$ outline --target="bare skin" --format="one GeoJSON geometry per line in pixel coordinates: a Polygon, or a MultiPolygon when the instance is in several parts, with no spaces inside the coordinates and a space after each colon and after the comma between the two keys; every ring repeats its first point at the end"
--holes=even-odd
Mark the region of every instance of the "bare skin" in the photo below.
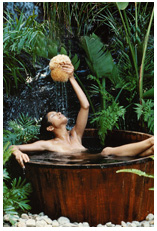
{"type": "MultiPolygon", "coordinates": [[[[73,127],[71,131],[67,131],[66,127],[67,123],[67,119],[64,115],[59,112],[52,111],[47,114],[48,120],[51,124],[51,125],[47,127],[47,130],[55,134],[55,138],[50,140],[42,140],[29,144],[16,145],[10,146],[12,153],[15,157],[19,164],[24,168],[24,164],[30,160],[28,155],[24,152],[41,151],[53,151],[63,153],[63,155],[69,154],[73,154],[87,150],[82,144],[82,138],[87,122],[89,110],[89,103],[84,93],[78,84],[73,75],[74,69],[72,65],[64,65],[63,70],[72,76],[69,79],[69,80],[77,96],[80,103],[80,109],[77,117],[75,126],[73,127]]],[[[124,145],[117,147],[107,147],[102,150],[101,155],[104,156],[112,155],[121,156],[133,156],[137,155],[142,156],[154,155],[154,137],[149,138],[149,139],[139,142],[131,144],[124,145]]]]}
{"type": "Polygon", "coordinates": [[[154,136],[151,137],[145,140],[138,142],[124,145],[116,147],[107,147],[102,150],[101,154],[104,156],[112,155],[121,156],[134,156],[138,155],[142,157],[143,156],[153,155],[154,153],[154,136]]]}
{"type": "Polygon", "coordinates": [[[86,149],[82,144],[82,138],[87,122],[89,111],[89,103],[84,93],[78,84],[73,75],[73,73],[74,69],[72,65],[65,65],[62,69],[72,76],[69,79],[70,82],[77,96],[80,103],[80,109],[77,117],[75,126],[74,126],[70,132],[66,129],[67,122],[67,118],[59,112],[55,112],[53,111],[48,113],[48,121],[53,125],[50,125],[47,129],[47,130],[52,132],[55,134],[55,138],[47,141],[43,140],[37,141],[31,144],[27,144],[17,145],[10,146],[12,153],[15,157],[18,162],[21,166],[22,167],[24,167],[24,163],[29,161],[28,155],[24,153],[26,152],[39,151],[53,151],[63,153],[72,153],[86,150],[86,149]]]}

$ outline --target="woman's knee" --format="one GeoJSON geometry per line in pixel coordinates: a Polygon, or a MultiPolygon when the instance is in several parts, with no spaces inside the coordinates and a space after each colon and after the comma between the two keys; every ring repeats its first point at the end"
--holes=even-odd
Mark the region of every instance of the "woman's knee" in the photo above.
{"type": "Polygon", "coordinates": [[[150,139],[149,137],[150,146],[154,146],[154,137],[153,135],[150,139]]]}
{"type": "Polygon", "coordinates": [[[154,144],[150,149],[152,155],[154,155],[154,144]]]}

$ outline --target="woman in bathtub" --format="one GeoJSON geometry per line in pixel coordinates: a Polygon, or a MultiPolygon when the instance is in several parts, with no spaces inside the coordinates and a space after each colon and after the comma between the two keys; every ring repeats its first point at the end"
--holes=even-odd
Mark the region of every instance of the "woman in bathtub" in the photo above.
{"type": "MultiPolygon", "coordinates": [[[[74,68],[70,61],[64,61],[59,66],[60,70],[64,71],[65,76],[67,77],[71,84],[76,94],[80,104],[80,109],[78,113],[75,126],[69,131],[66,128],[67,123],[68,119],[60,112],[52,111],[48,112],[44,117],[41,123],[41,130],[40,128],[41,133],[46,135],[49,134],[51,139],[47,140],[40,140],[30,144],[14,145],[10,146],[12,153],[15,157],[19,164],[24,168],[24,163],[29,161],[29,156],[24,152],[43,151],[49,151],[62,153],[63,155],[75,153],[82,152],[87,149],[82,145],[82,137],[87,123],[89,110],[89,103],[84,93],[75,79],[73,75],[74,68]]],[[[153,155],[154,151],[154,137],[152,137],[140,142],[124,145],[117,147],[111,148],[113,147],[107,147],[102,150],[101,155],[106,156],[110,155],[125,156],[133,156],[137,155],[142,156],[153,155]]],[[[53,71],[50,65],[51,73],[53,71]]]]}

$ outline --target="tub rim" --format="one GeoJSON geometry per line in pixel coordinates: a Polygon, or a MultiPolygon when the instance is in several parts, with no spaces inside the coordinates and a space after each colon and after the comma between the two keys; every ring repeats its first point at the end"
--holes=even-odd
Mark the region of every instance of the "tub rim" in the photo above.
{"type": "Polygon", "coordinates": [[[121,162],[106,163],[96,164],[56,164],[44,162],[40,162],[30,161],[26,163],[25,164],[26,167],[32,165],[30,166],[45,167],[53,168],[62,169],[60,168],[65,169],[86,169],[97,168],[104,169],[102,168],[116,167],[127,166],[135,164],[144,163],[151,161],[153,161],[153,160],[150,155],[146,157],[142,157],[137,159],[121,161],[121,162]]]}

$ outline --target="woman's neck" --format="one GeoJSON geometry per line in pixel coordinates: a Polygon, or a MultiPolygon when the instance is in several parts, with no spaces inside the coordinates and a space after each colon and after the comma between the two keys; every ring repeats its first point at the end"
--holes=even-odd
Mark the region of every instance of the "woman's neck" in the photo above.
{"type": "Polygon", "coordinates": [[[66,128],[67,127],[61,127],[63,128],[58,128],[54,130],[55,136],[55,138],[59,139],[63,141],[69,142],[70,141],[69,136],[69,134],[66,128]]]}

